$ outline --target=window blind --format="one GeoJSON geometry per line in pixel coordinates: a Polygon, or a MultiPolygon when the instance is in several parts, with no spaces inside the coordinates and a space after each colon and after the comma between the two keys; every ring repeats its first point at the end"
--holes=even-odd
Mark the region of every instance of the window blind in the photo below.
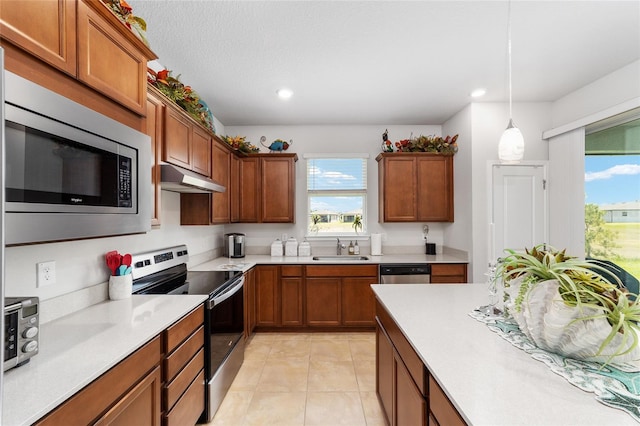
{"type": "Polygon", "coordinates": [[[308,191],[366,191],[367,185],[367,181],[366,158],[309,158],[307,161],[307,187],[308,191]]]}

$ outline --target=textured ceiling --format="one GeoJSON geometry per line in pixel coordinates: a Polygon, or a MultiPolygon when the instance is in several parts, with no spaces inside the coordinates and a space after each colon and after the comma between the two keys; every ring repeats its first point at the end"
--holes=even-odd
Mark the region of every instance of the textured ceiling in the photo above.
{"type": "MultiPolygon", "coordinates": [[[[129,0],[135,14],[148,21],[147,37],[161,64],[197,91],[224,125],[315,124],[440,124],[472,101],[469,92],[478,87],[487,88],[487,94],[479,102],[507,101],[507,1],[243,1],[129,0]],[[278,100],[275,91],[286,86],[295,92],[289,101],[278,100]]],[[[513,1],[512,9],[513,102],[552,101],[640,58],[640,1],[513,1]]]]}

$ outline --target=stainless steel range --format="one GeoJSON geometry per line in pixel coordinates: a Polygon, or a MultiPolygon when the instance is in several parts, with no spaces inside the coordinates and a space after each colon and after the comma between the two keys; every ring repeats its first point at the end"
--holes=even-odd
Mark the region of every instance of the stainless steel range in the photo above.
{"type": "Polygon", "coordinates": [[[187,271],[188,252],[186,245],[182,245],[143,253],[132,256],[133,294],[187,294],[208,295],[209,299],[205,303],[205,409],[200,420],[208,423],[213,417],[237,373],[244,359],[244,295],[244,275],[238,271],[229,271],[193,272],[187,271]]]}

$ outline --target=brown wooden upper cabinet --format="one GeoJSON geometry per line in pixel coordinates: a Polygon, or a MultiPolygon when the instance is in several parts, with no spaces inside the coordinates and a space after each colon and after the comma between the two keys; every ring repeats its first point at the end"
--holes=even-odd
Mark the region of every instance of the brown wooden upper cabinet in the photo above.
{"type": "Polygon", "coordinates": [[[198,123],[187,115],[185,111],[168,100],[165,104],[164,127],[163,160],[168,163],[170,163],[209,177],[211,176],[211,137],[207,131],[198,123]]]}
{"type": "Polygon", "coordinates": [[[146,75],[147,61],[158,57],[139,39],[99,0],[73,0],[23,1],[3,0],[0,10],[0,33],[2,38],[40,60],[73,77],[137,114],[146,115],[146,75]],[[118,64],[116,71],[113,66],[114,62],[118,64]]]}
{"type": "MultiPolygon", "coordinates": [[[[237,177],[237,200],[231,199],[231,218],[237,217],[237,222],[260,223],[295,223],[295,163],[297,159],[297,154],[253,154],[240,158],[237,177]],[[237,213],[234,208],[238,209],[237,213]]],[[[234,170],[232,166],[232,177],[234,170]]]]}
{"type": "Polygon", "coordinates": [[[77,74],[76,25],[76,0],[62,0],[41,2],[14,0],[3,0],[0,10],[0,32],[3,38],[29,52],[33,55],[75,78],[77,74]]]}
{"type": "Polygon", "coordinates": [[[211,149],[212,155],[212,173],[211,177],[214,182],[223,186],[227,189],[225,192],[214,192],[212,196],[212,205],[211,224],[223,224],[231,222],[230,213],[230,196],[232,189],[230,186],[231,180],[230,175],[232,154],[230,146],[217,137],[213,137],[211,149]]]}
{"type": "Polygon", "coordinates": [[[162,157],[164,107],[163,96],[149,85],[147,100],[147,116],[145,117],[146,129],[146,134],[151,137],[152,165],[151,173],[152,191],[153,195],[152,198],[153,208],[151,222],[153,227],[160,225],[161,200],[161,175],[160,164],[162,157]]]}
{"type": "Polygon", "coordinates": [[[453,156],[428,153],[382,153],[377,156],[379,177],[379,217],[381,222],[454,222],[454,211],[453,156]]]}

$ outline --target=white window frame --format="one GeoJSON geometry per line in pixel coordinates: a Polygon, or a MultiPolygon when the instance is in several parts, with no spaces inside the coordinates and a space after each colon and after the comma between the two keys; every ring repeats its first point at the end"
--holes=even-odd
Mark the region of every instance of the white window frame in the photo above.
{"type": "Polygon", "coordinates": [[[353,240],[365,240],[369,238],[368,231],[367,195],[368,189],[368,161],[371,156],[367,153],[307,153],[302,156],[306,160],[305,169],[305,178],[308,177],[308,159],[351,159],[355,158],[363,160],[366,168],[364,181],[365,187],[363,190],[330,190],[310,191],[308,188],[308,182],[305,182],[305,189],[307,202],[306,209],[306,215],[305,238],[312,240],[317,240],[341,238],[349,238],[353,240]],[[310,200],[311,196],[335,196],[337,195],[352,196],[354,195],[361,196],[363,200],[362,213],[362,221],[363,225],[362,230],[356,234],[355,231],[347,232],[338,232],[315,234],[310,234],[311,220],[311,206],[310,200]]]}

